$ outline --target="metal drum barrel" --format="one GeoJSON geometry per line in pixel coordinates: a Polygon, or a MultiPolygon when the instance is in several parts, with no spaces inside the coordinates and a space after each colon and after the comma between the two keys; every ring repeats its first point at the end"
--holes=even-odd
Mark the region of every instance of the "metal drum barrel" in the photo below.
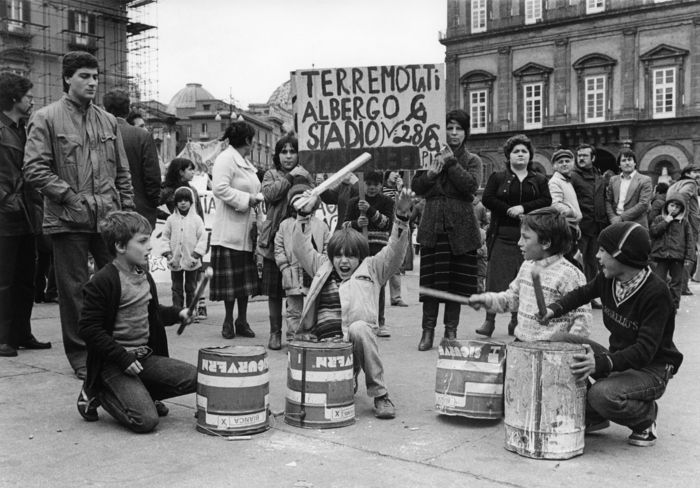
{"type": "Polygon", "coordinates": [[[259,433],[269,429],[269,381],[268,358],[265,348],[261,346],[228,346],[203,348],[199,350],[197,396],[197,430],[210,435],[246,435],[259,433]]]}
{"type": "Polygon", "coordinates": [[[444,339],[440,342],[436,378],[436,400],[435,411],[440,414],[482,419],[495,419],[503,416],[503,391],[506,348],[504,343],[489,341],[463,341],[444,339]]]}
{"type": "Polygon", "coordinates": [[[582,354],[586,351],[580,345],[544,342],[514,342],[507,346],[507,362],[505,382],[505,448],[526,457],[538,459],[567,459],[582,454],[584,447],[586,386],[584,381],[577,381],[570,369],[574,354],[582,354]]]}
{"type": "Polygon", "coordinates": [[[294,341],[288,344],[288,373],[285,422],[296,427],[325,429],[352,425],[355,421],[353,363],[352,343],[310,342],[294,341]]]}

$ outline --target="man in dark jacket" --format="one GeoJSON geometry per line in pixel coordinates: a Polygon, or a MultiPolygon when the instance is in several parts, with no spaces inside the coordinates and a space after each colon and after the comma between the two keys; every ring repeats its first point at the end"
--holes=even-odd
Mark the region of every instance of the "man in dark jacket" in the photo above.
{"type": "Polygon", "coordinates": [[[98,269],[110,262],[110,257],[98,231],[98,224],[111,210],[133,210],[133,194],[128,163],[115,117],[93,104],[97,89],[99,70],[98,60],[88,52],[69,52],[64,56],[62,76],[64,92],[62,99],[37,111],[29,121],[23,169],[25,179],[44,196],[43,232],[52,238],[64,348],[66,355],[78,378],[85,379],[86,345],[78,334],[78,322],[83,301],[82,288],[88,280],[88,252],[92,255],[98,269]]]}
{"type": "MultiPolygon", "coordinates": [[[[679,180],[669,187],[666,197],[677,196],[683,198],[686,204],[687,216],[689,222],[693,230],[693,234],[696,244],[700,236],[700,206],[698,202],[698,182],[700,179],[700,167],[694,165],[690,165],[683,168],[679,180]]],[[[689,277],[692,273],[693,264],[684,268],[682,291],[682,295],[693,295],[688,286],[689,277]]],[[[694,263],[697,260],[693,259],[694,263]]]]}
{"type": "Polygon", "coordinates": [[[114,89],[104,95],[103,102],[106,110],[117,118],[118,129],[121,134],[124,147],[129,165],[134,196],[135,211],[147,219],[152,228],[155,228],[157,208],[160,203],[161,191],[161,178],[157,150],[152,136],[147,130],[130,125],[125,118],[129,115],[130,105],[129,94],[123,89],[114,89]]]}
{"type": "Polygon", "coordinates": [[[39,224],[37,217],[41,210],[41,198],[29,185],[25,185],[22,168],[26,138],[25,120],[30,114],[34,104],[31,90],[33,85],[29,79],[10,73],[1,73],[0,78],[0,358],[17,356],[17,348],[38,349],[51,348],[51,343],[40,343],[31,333],[31,319],[34,297],[34,275],[36,246],[35,233],[39,224]]]}
{"type": "MultiPolygon", "coordinates": [[[[576,166],[571,174],[571,182],[575,190],[582,215],[582,219],[579,225],[581,233],[578,243],[578,247],[582,254],[584,272],[587,281],[593,280],[599,269],[596,254],[598,250],[597,238],[600,232],[608,225],[608,221],[605,210],[605,191],[606,185],[605,180],[593,165],[596,156],[594,148],[587,144],[582,144],[577,149],[577,157],[576,166]]],[[[595,308],[600,308],[600,304],[594,300],[591,305],[595,308]]]]}

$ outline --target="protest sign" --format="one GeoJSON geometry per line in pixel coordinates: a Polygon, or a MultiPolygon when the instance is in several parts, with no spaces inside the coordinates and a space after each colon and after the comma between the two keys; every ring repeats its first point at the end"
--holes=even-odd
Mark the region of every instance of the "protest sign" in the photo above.
{"type": "Polygon", "coordinates": [[[440,140],[444,141],[445,113],[444,64],[416,64],[400,66],[378,66],[347,68],[299,70],[292,73],[292,99],[294,106],[296,131],[299,139],[299,162],[310,172],[335,172],[364,152],[369,152],[373,159],[362,169],[418,169],[426,167],[440,147],[440,140]]]}

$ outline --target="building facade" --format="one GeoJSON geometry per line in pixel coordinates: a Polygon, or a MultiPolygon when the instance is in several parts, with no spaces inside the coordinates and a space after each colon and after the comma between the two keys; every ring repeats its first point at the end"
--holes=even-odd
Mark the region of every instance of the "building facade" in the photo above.
{"type": "Polygon", "coordinates": [[[484,160],[484,175],[504,168],[503,144],[513,134],[526,133],[536,146],[535,164],[548,175],[552,173],[551,154],[560,147],[574,149],[583,142],[596,147],[598,169],[618,171],[615,159],[623,147],[631,147],[638,157],[638,170],[653,177],[654,183],[663,172],[676,177],[685,165],[700,163],[700,0],[448,0],[447,30],[440,35],[440,42],[446,47],[447,109],[464,108],[471,116],[470,148],[484,160]]]}

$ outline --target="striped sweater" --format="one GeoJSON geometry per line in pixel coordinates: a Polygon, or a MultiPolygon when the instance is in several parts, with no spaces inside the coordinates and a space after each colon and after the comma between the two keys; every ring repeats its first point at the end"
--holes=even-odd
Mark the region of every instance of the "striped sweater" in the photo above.
{"type": "MultiPolygon", "coordinates": [[[[366,214],[369,221],[368,228],[368,240],[371,248],[380,248],[385,246],[388,242],[390,234],[394,211],[394,200],[380,193],[372,197],[366,196],[365,199],[370,206],[366,214]]],[[[358,207],[359,197],[354,197],[348,203],[344,225],[361,232],[362,228],[358,225],[357,220],[360,216],[360,211],[358,207]]]]}
{"type": "MultiPolygon", "coordinates": [[[[567,332],[585,337],[589,336],[592,318],[591,309],[589,302],[556,319],[551,319],[548,325],[543,325],[538,322],[535,316],[538,310],[531,274],[536,262],[530,260],[523,263],[516,278],[509,286],[508,290],[498,293],[485,293],[491,300],[489,311],[498,313],[518,311],[518,325],[515,331],[516,337],[522,341],[530,341],[547,340],[556,332],[567,332]]],[[[551,259],[536,261],[540,268],[540,276],[545,303],[549,305],[564,296],[571,291],[586,284],[584,274],[560,255],[558,259],[551,259]]]]}

